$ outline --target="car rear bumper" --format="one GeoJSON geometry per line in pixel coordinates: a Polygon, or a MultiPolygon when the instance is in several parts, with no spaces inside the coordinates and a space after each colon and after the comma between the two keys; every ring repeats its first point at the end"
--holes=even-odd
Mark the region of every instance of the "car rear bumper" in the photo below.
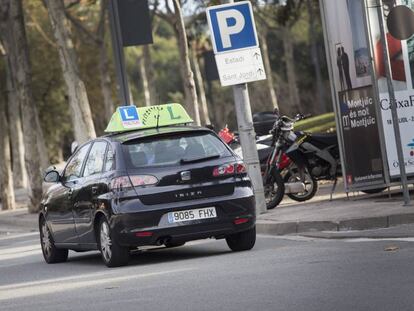
{"type": "Polygon", "coordinates": [[[189,206],[188,202],[184,205],[167,206],[139,211],[113,215],[110,220],[113,234],[114,233],[119,244],[123,246],[134,247],[146,245],[158,245],[167,242],[182,242],[213,237],[216,238],[222,238],[228,235],[244,231],[254,227],[256,218],[255,213],[255,202],[254,197],[251,192],[248,196],[239,198],[227,199],[203,200],[189,206]],[[196,209],[215,206],[217,217],[213,218],[175,223],[169,223],[167,216],[168,212],[176,211],[196,209]]]}

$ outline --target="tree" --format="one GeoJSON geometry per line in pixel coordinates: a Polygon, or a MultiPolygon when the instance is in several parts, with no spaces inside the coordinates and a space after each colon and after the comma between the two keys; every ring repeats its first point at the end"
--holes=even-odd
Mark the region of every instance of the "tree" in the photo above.
{"type": "Polygon", "coordinates": [[[198,101],[195,83],[194,79],[194,75],[191,68],[187,38],[185,27],[184,18],[182,14],[181,4],[181,0],[173,0],[174,13],[171,8],[168,0],[165,1],[165,2],[168,15],[158,11],[158,15],[169,23],[173,27],[177,42],[178,47],[180,54],[180,70],[183,82],[186,106],[190,113],[195,119],[196,124],[201,125],[200,118],[198,101]]]}
{"type": "Polygon", "coordinates": [[[199,59],[198,55],[199,51],[197,43],[197,39],[193,39],[191,43],[191,60],[193,65],[195,77],[195,80],[197,84],[198,93],[199,97],[201,103],[202,113],[204,124],[211,124],[207,103],[207,99],[205,91],[204,83],[200,68],[199,59]]]}
{"type": "Polygon", "coordinates": [[[316,78],[317,92],[317,100],[319,108],[323,111],[328,111],[325,101],[325,91],[323,86],[321,69],[316,38],[315,15],[312,0],[307,0],[307,6],[309,22],[309,37],[311,48],[311,57],[314,68],[316,78]]]}
{"type": "MultiPolygon", "coordinates": [[[[111,91],[112,85],[109,64],[110,62],[106,45],[106,27],[108,8],[108,2],[104,0],[101,0],[99,8],[99,17],[96,30],[91,30],[84,26],[81,21],[69,13],[69,12],[66,8],[65,13],[68,20],[85,36],[81,36],[81,39],[85,38],[84,43],[90,44],[94,45],[99,52],[98,63],[100,83],[101,92],[105,111],[106,121],[109,121],[114,111],[114,104],[111,91]]],[[[91,10],[91,4],[84,8],[78,3],[80,11],[81,10],[91,10]]],[[[74,7],[77,3],[73,3],[72,7],[74,7]]]]}
{"type": "Polygon", "coordinates": [[[2,210],[9,210],[15,208],[15,203],[13,183],[13,177],[11,167],[11,154],[10,145],[9,126],[8,121],[6,115],[6,103],[3,97],[0,94],[0,134],[1,132],[0,141],[0,197],[2,205],[2,210]]]}
{"type": "Polygon", "coordinates": [[[33,100],[30,62],[28,45],[24,25],[24,20],[22,4],[22,0],[0,0],[0,32],[1,40],[10,60],[9,64],[6,68],[16,84],[17,96],[22,112],[22,120],[25,150],[25,160],[30,186],[29,196],[30,200],[29,207],[29,212],[37,212],[40,206],[40,202],[42,193],[41,157],[38,139],[41,131],[35,102],[33,100]]]}
{"type": "Polygon", "coordinates": [[[44,0],[48,10],[49,16],[56,41],[58,46],[58,50],[64,78],[67,88],[72,121],[74,131],[75,138],[80,144],[92,138],[96,137],[93,121],[85,86],[83,81],[80,76],[76,53],[71,36],[71,32],[69,23],[65,13],[65,9],[63,0],[44,0]]]}
{"type": "MultiPolygon", "coordinates": [[[[13,159],[12,163],[13,179],[13,183],[16,188],[27,188],[28,184],[27,178],[27,174],[24,161],[24,146],[22,122],[19,102],[17,96],[16,83],[12,77],[11,68],[9,68],[6,80],[8,102],[10,106],[8,110],[8,115],[10,131],[13,135],[13,140],[11,143],[12,155],[13,159]]],[[[11,66],[9,56],[4,52],[4,59],[7,66],[11,66]]]]}

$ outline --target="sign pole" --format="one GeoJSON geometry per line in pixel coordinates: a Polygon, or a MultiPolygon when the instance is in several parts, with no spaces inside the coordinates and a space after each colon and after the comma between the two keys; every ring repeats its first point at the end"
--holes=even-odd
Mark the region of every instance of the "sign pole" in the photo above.
{"type": "MultiPolygon", "coordinates": [[[[233,85],[233,91],[239,134],[242,150],[244,163],[246,164],[250,179],[251,179],[256,201],[256,211],[257,215],[262,214],[266,212],[266,204],[263,183],[260,167],[260,165],[256,143],[256,137],[253,124],[250,101],[247,84],[233,85]]],[[[223,0],[223,3],[233,3],[235,0],[223,0]]]]}
{"type": "Polygon", "coordinates": [[[116,72],[118,83],[119,91],[119,95],[122,105],[132,105],[130,98],[130,95],[126,70],[125,67],[125,63],[121,33],[117,0],[109,0],[109,15],[111,35],[114,55],[115,61],[116,72]]]}
{"type": "Polygon", "coordinates": [[[408,206],[410,203],[410,198],[407,181],[407,178],[403,153],[398,115],[397,111],[395,94],[394,87],[392,81],[392,72],[389,60],[389,53],[388,44],[384,28],[383,9],[383,4],[382,0],[378,0],[377,5],[377,11],[380,29],[381,40],[383,56],[385,64],[386,74],[387,83],[391,106],[392,121],[394,130],[395,140],[397,152],[400,171],[401,181],[403,189],[404,206],[408,206]]]}

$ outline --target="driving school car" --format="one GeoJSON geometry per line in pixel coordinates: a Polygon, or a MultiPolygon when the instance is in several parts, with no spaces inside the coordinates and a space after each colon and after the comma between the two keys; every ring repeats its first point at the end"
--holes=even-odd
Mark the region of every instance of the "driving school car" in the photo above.
{"type": "Polygon", "coordinates": [[[113,116],[106,130],[110,134],[90,141],[77,148],[62,173],[52,170],[45,175],[45,182],[53,183],[43,196],[39,218],[39,224],[42,252],[47,263],[65,262],[68,257],[68,250],[80,251],[99,250],[106,266],[113,267],[127,264],[131,250],[147,245],[181,246],[188,241],[207,238],[225,238],[230,249],[234,251],[250,250],[254,245],[256,237],[255,226],[255,203],[250,180],[246,173],[246,167],[227,145],[212,131],[206,128],[184,125],[193,122],[179,103],[143,108],[133,106],[119,107],[113,116]]]}

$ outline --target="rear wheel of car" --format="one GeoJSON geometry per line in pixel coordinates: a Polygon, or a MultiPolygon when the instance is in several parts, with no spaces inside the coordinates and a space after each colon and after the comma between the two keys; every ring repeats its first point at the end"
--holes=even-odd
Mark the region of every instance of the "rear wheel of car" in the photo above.
{"type": "Polygon", "coordinates": [[[107,220],[106,218],[102,217],[99,224],[99,247],[104,263],[109,267],[117,267],[127,265],[129,260],[129,249],[124,247],[120,246],[114,238],[107,220]]]}
{"type": "Polygon", "coordinates": [[[59,263],[67,261],[68,255],[68,249],[60,249],[56,247],[44,217],[40,218],[40,239],[43,256],[46,262],[50,264],[55,263],[59,263]]]}
{"type": "Polygon", "coordinates": [[[167,247],[165,248],[170,248],[179,247],[185,245],[185,242],[166,242],[164,245],[167,247]]]}
{"type": "Polygon", "coordinates": [[[256,239],[256,228],[254,227],[250,229],[249,230],[227,236],[226,239],[227,244],[232,251],[244,251],[252,249],[254,247],[256,239]]]}
{"type": "Polygon", "coordinates": [[[361,192],[368,194],[374,194],[382,192],[388,188],[385,187],[380,187],[382,188],[378,188],[366,190],[362,190],[361,192]]]}
{"type": "Polygon", "coordinates": [[[270,173],[264,185],[265,189],[265,195],[266,205],[267,209],[272,209],[276,207],[280,203],[283,198],[285,190],[284,182],[282,177],[277,169],[274,169],[271,174],[270,173]]]}

